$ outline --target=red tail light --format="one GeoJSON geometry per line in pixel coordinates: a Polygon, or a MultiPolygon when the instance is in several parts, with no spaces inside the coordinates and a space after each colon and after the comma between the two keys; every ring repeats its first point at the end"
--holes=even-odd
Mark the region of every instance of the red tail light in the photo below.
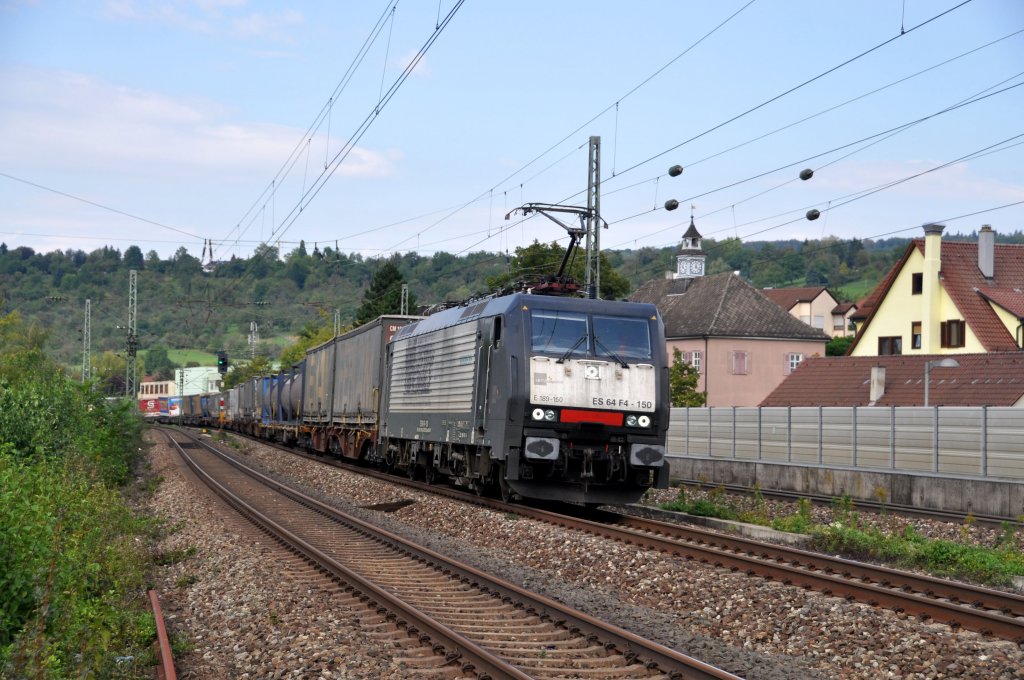
{"type": "Polygon", "coordinates": [[[619,412],[595,411],[591,411],[568,409],[561,410],[561,421],[568,423],[588,422],[597,423],[614,426],[622,426],[623,422],[623,414],[619,412]]]}

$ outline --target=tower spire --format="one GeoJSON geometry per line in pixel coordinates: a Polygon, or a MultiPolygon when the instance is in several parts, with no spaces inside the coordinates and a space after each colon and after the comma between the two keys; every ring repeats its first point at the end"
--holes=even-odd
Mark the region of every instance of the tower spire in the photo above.
{"type": "Polygon", "coordinates": [[[688,228],[683,236],[681,246],[677,256],[677,269],[674,275],[675,278],[695,278],[703,275],[706,256],[703,251],[701,245],[702,237],[695,225],[692,213],[694,208],[691,203],[691,220],[688,228]]]}

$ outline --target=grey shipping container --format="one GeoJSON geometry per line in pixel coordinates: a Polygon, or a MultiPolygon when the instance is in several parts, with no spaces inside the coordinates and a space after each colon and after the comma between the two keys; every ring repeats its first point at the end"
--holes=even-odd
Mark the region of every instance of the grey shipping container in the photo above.
{"type": "Polygon", "coordinates": [[[421,318],[413,316],[386,315],[307,351],[303,393],[303,421],[308,423],[345,424],[365,427],[376,425],[387,345],[399,329],[421,318]]]}

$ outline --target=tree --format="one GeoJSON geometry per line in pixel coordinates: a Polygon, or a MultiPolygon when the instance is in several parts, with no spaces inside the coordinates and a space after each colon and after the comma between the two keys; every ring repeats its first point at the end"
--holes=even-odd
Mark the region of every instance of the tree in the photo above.
{"type": "MultiPolygon", "coordinates": [[[[401,312],[401,288],[405,280],[403,276],[393,261],[389,260],[381,265],[373,277],[368,288],[364,294],[363,302],[357,311],[355,322],[357,326],[364,324],[384,314],[397,314],[401,312]]],[[[415,297],[410,289],[408,296],[408,310],[416,309],[415,297]]]]}
{"type": "Polygon", "coordinates": [[[161,345],[154,345],[147,350],[145,356],[146,364],[150,372],[165,374],[169,371],[173,376],[173,370],[179,366],[171,361],[168,354],[168,349],[161,345]]]}
{"type": "MultiPolygon", "coordinates": [[[[319,345],[331,339],[334,335],[333,320],[328,320],[323,312],[319,324],[316,320],[308,322],[299,332],[299,339],[294,343],[283,350],[280,356],[280,363],[283,369],[289,367],[301,361],[304,357],[308,349],[319,345]]],[[[351,326],[341,328],[341,333],[347,332],[351,326]]]]}
{"type": "Polygon", "coordinates": [[[835,337],[828,341],[826,345],[826,356],[843,356],[847,354],[848,349],[853,342],[855,336],[851,336],[839,337],[835,337]]]}
{"type": "Polygon", "coordinates": [[[221,390],[227,390],[252,378],[263,376],[270,375],[272,371],[270,362],[266,357],[258,356],[248,361],[236,365],[224,375],[221,390]]]}
{"type": "MultiPolygon", "coordinates": [[[[535,239],[532,244],[526,247],[517,247],[508,273],[486,278],[487,284],[492,289],[504,287],[517,280],[539,282],[546,276],[556,274],[558,270],[565,253],[565,248],[556,242],[544,245],[535,239]]],[[[612,267],[605,253],[600,253],[601,285],[599,296],[604,299],[618,299],[626,296],[630,288],[630,282],[612,267]]],[[[585,255],[583,249],[579,249],[568,265],[566,273],[582,287],[585,283],[585,255]]]]}
{"type": "Polygon", "coordinates": [[[123,262],[126,268],[140,270],[144,269],[145,261],[141,250],[138,246],[132,245],[125,250],[123,257],[123,262]]]}
{"type": "Polygon", "coordinates": [[[672,364],[669,370],[669,387],[671,406],[676,407],[697,407],[704,406],[706,402],[706,393],[697,390],[700,374],[693,366],[683,360],[679,349],[674,347],[673,352],[672,364]]]}

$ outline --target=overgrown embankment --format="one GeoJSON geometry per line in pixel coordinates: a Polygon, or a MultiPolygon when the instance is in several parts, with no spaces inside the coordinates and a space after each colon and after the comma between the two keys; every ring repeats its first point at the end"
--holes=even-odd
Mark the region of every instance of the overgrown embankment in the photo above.
{"type": "Polygon", "coordinates": [[[149,644],[153,638],[153,622],[145,604],[145,575],[148,564],[147,522],[133,515],[120,493],[139,451],[141,424],[128,403],[107,401],[68,379],[61,369],[41,354],[42,336],[14,313],[0,316],[0,676],[56,679],[76,677],[138,678],[151,676],[149,644]]]}

